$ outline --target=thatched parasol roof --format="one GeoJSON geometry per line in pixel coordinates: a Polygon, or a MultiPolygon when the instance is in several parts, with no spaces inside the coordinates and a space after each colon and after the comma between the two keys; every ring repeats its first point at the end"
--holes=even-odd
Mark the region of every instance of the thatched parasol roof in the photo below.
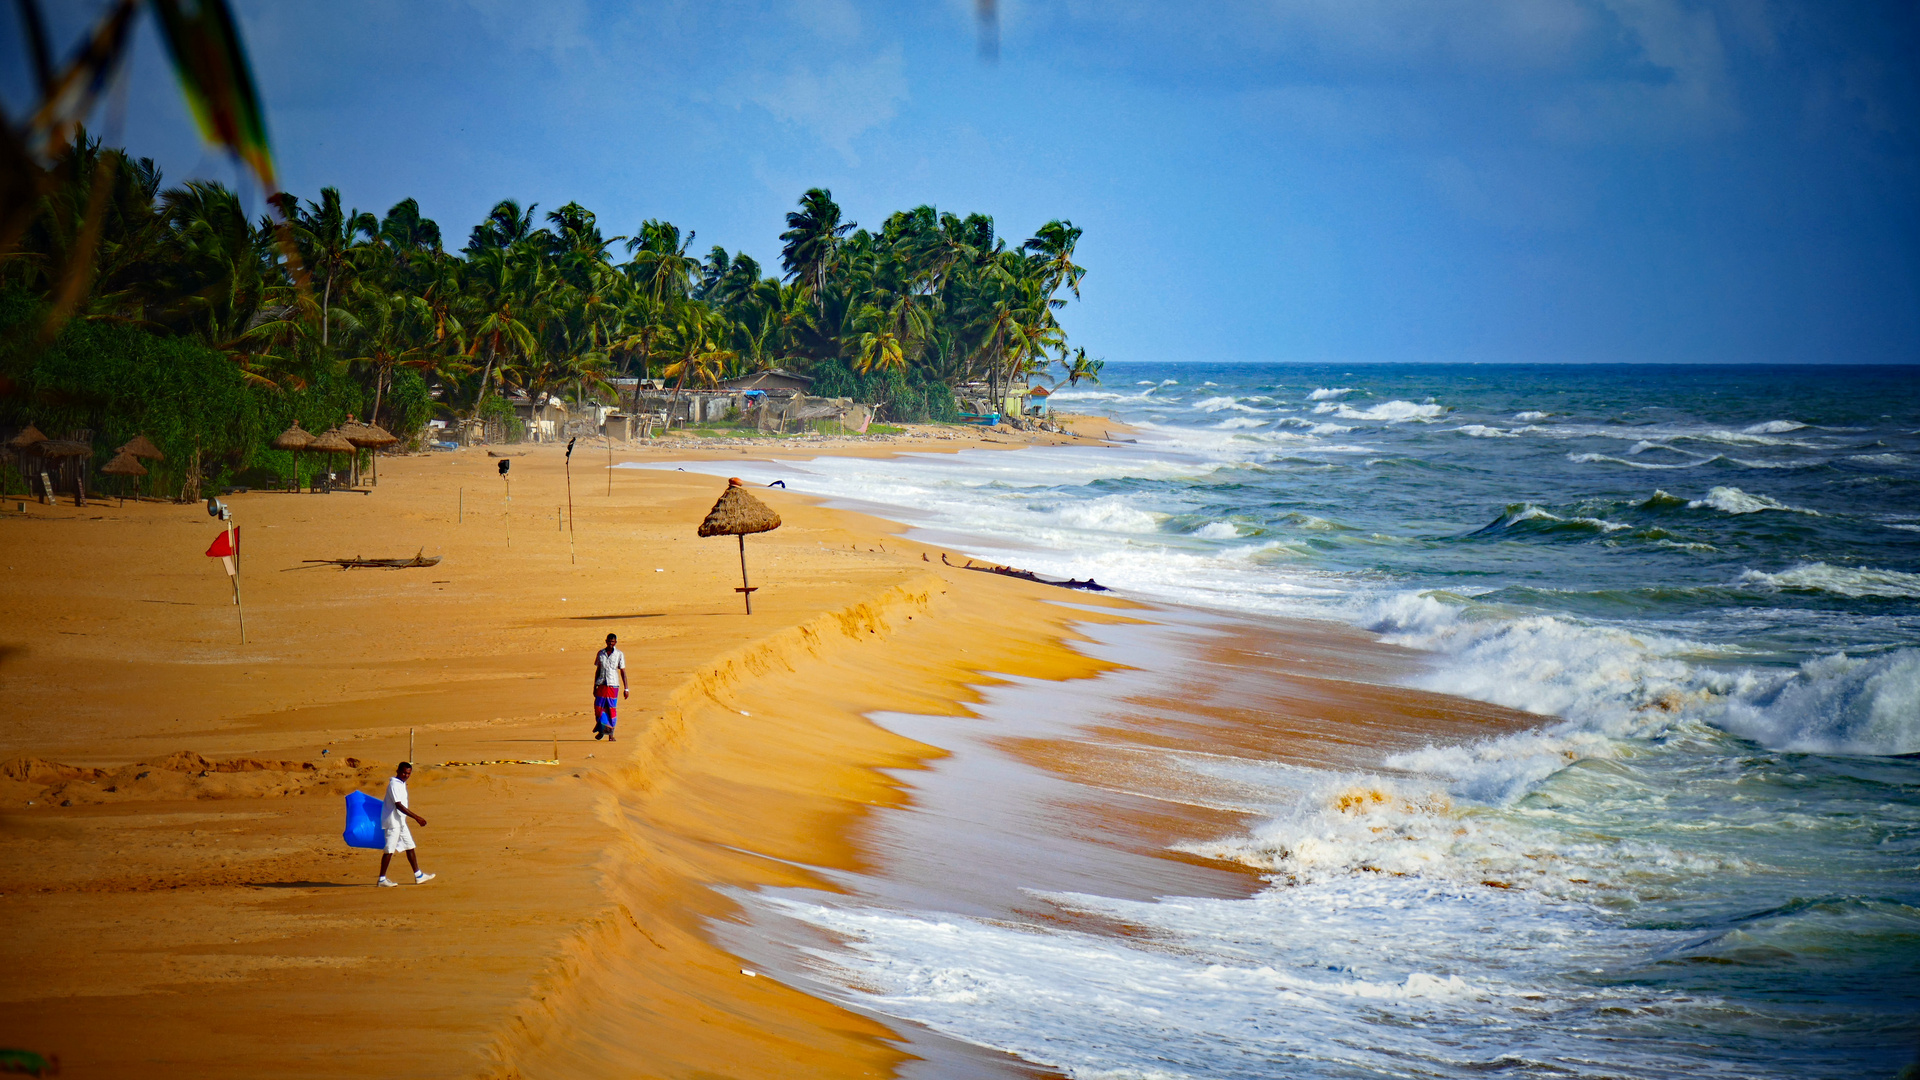
{"type": "Polygon", "coordinates": [[[738,479],[731,479],[728,487],[698,529],[698,535],[705,537],[720,535],[742,535],[770,531],[781,526],[781,520],[777,513],[755,498],[743,487],[738,479]]]}
{"type": "Polygon", "coordinates": [[[380,429],[350,418],[337,429],[343,438],[356,448],[377,448],[397,440],[380,429]]]}
{"type": "Polygon", "coordinates": [[[356,445],[374,449],[378,449],[397,444],[401,440],[376,424],[355,424],[364,433],[358,436],[351,435],[347,437],[356,445]]]}
{"type": "Polygon", "coordinates": [[[295,451],[310,449],[316,437],[302,428],[297,419],[292,426],[273,440],[270,445],[276,450],[295,451]]]}
{"type": "Polygon", "coordinates": [[[316,437],[304,449],[311,451],[330,453],[352,453],[356,448],[341,433],[338,429],[332,429],[316,437]]]}
{"type": "Polygon", "coordinates": [[[122,451],[101,468],[100,472],[107,475],[128,476],[146,476],[148,471],[131,451],[122,451]]]}
{"type": "Polygon", "coordinates": [[[44,457],[56,458],[90,456],[93,448],[87,443],[75,440],[45,440],[35,444],[34,450],[37,454],[44,457]]]}
{"type": "Polygon", "coordinates": [[[122,446],[118,448],[117,453],[128,454],[136,458],[144,458],[154,460],[165,460],[165,456],[147,436],[140,434],[122,446]]]}
{"type": "Polygon", "coordinates": [[[30,425],[12,439],[8,441],[7,446],[16,451],[25,450],[30,447],[46,441],[46,436],[35,427],[30,425]]]}

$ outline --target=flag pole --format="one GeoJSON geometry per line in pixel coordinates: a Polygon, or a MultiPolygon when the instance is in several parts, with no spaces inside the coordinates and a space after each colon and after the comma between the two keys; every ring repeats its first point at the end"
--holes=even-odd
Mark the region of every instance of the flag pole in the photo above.
{"type": "Polygon", "coordinates": [[[232,582],[242,645],[247,643],[244,621],[244,611],[238,577],[239,567],[238,550],[234,543],[235,530],[230,518],[227,523],[228,529],[228,547],[233,553],[233,567],[232,582]]]}

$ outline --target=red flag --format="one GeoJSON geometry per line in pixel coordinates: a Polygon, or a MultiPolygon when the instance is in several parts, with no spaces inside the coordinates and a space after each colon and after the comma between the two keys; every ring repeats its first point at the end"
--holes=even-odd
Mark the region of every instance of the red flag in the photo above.
{"type": "Polygon", "coordinates": [[[238,536],[238,526],[230,531],[222,531],[205,553],[209,557],[232,557],[236,552],[238,536]]]}

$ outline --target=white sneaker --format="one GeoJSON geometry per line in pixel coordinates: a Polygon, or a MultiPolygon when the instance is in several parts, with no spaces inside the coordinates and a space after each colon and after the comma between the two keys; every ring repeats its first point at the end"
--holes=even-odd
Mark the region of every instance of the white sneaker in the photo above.
{"type": "Polygon", "coordinates": [[[415,884],[423,884],[434,879],[437,875],[430,873],[415,873],[415,884]]]}
{"type": "Polygon", "coordinates": [[[377,882],[378,887],[397,887],[397,883],[382,875],[377,882]]]}

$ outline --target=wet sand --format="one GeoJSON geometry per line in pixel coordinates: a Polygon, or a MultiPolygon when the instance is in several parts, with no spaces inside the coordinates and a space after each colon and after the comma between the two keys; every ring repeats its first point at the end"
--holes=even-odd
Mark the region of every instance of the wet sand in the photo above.
{"type": "MultiPolygon", "coordinates": [[[[725,927],[746,925],[730,890],[835,886],[835,874],[885,874],[892,856],[872,843],[874,823],[911,800],[901,776],[936,764],[947,752],[868,714],[961,715],[1000,679],[1085,680],[1124,662],[1072,647],[1080,625],[1152,615],[1127,603],[949,567],[886,521],[817,507],[782,490],[756,491],[787,520],[780,531],[747,538],[755,614],[739,612],[737,546],[692,533],[721,484],[697,473],[616,469],[576,454],[570,550],[561,452],[553,446],[513,448],[511,518],[494,460],[479,450],[386,460],[374,495],[236,494],[249,644],[241,647],[226,578],[202,552],[218,528],[199,507],[147,503],[0,514],[3,727],[0,731],[0,955],[10,970],[0,1043],[60,1055],[70,1076],[884,1076],[927,1056],[948,1076],[1025,1071],[992,1055],[931,1040],[769,978],[744,976],[725,927]],[[340,795],[356,787],[377,794],[413,730],[420,767],[413,785],[427,887],[372,888],[378,854],[342,845],[340,795]],[[613,746],[587,737],[591,657],[606,632],[619,632],[634,688],[613,746]],[[443,555],[438,567],[392,570],[301,569],[303,558],[410,556],[443,555]],[[561,764],[439,765],[552,758],[561,764]]],[[[1304,657],[1293,726],[1245,722],[1272,704],[1175,693],[1180,711],[1142,700],[1126,739],[1237,742],[1298,754],[1398,724],[1412,732],[1518,721],[1483,708],[1356,683],[1385,653],[1354,635],[1308,628],[1236,647],[1304,657]]],[[[1125,806],[1091,803],[1085,819],[1116,823],[1134,857],[1197,889],[1251,889],[1243,871],[1165,855],[1165,843],[1231,828],[1231,810],[1155,797],[1125,806]]],[[[1114,784],[1078,741],[1019,736],[1018,752],[1091,791],[1114,784]]],[[[694,456],[674,447],[620,452],[618,460],[694,456]]],[[[864,444],[835,453],[958,448],[864,444]]]]}

